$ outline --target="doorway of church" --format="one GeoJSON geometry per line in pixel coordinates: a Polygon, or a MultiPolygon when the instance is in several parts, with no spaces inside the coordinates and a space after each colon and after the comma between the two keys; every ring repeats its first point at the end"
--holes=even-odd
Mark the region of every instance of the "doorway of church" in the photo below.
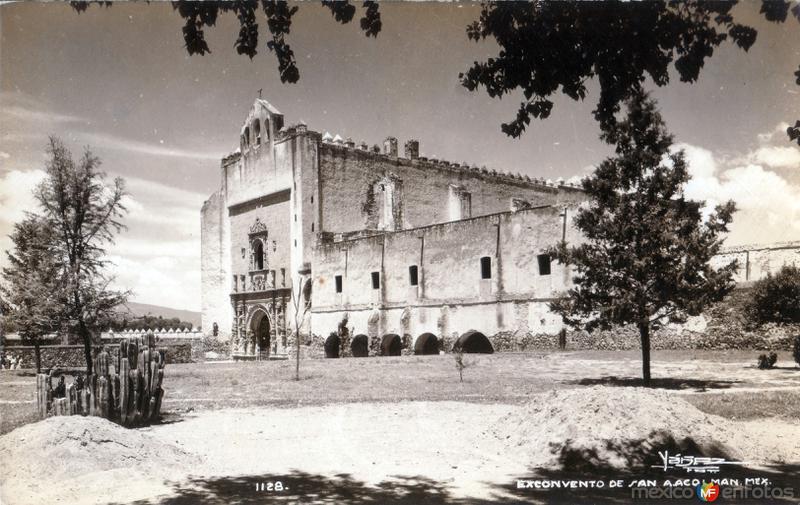
{"type": "Polygon", "coordinates": [[[270,354],[271,348],[270,329],[269,318],[263,313],[256,324],[255,335],[258,351],[259,349],[259,358],[264,359],[268,359],[270,354]]]}

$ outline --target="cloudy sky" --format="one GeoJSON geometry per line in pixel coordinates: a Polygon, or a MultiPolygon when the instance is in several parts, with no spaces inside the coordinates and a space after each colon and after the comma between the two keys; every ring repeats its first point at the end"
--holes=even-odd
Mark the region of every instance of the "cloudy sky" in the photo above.
{"type": "MultiPolygon", "coordinates": [[[[500,131],[500,123],[513,117],[520,96],[494,101],[481,92],[471,93],[460,86],[457,74],[497,51],[493,44],[468,42],[464,27],[478,16],[479,6],[471,4],[382,4],[383,30],[376,39],[366,39],[356,23],[337,25],[328,11],[313,3],[301,4],[289,38],[302,74],[298,85],[282,85],[278,79],[274,57],[266,50],[262,34],[260,52],[252,61],[232,49],[239,26],[228,14],[206,32],[212,55],[188,57],[182,42],[182,20],[168,4],[116,4],[110,8],[93,7],[79,15],[66,5],[36,3],[0,5],[0,250],[9,248],[8,234],[25,209],[35,209],[29,190],[41,179],[47,135],[60,135],[76,154],[87,144],[100,157],[109,176],[124,176],[129,191],[127,229],[111,249],[119,286],[134,289],[134,301],[199,310],[199,207],[219,184],[219,158],[238,147],[238,128],[258,90],[292,122],[303,120],[313,129],[378,144],[387,135],[419,138],[423,155],[554,179],[580,177],[609,153],[590,114],[598,96],[594,87],[583,104],[559,96],[550,119],[533,123],[521,140],[508,139],[500,131]]],[[[734,198],[740,206],[727,244],[800,240],[800,150],[785,137],[786,122],[800,118],[800,91],[792,74],[800,62],[800,24],[792,18],[782,25],[766,24],[757,14],[757,3],[736,7],[740,18],[758,29],[758,41],[748,53],[726,45],[717,51],[693,86],[677,82],[655,91],[668,125],[689,157],[694,179],[687,190],[691,197],[716,202],[734,198]]]]}

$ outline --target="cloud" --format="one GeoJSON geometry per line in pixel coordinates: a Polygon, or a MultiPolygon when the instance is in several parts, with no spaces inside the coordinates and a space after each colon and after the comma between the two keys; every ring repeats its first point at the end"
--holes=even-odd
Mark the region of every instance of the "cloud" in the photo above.
{"type": "Polygon", "coordinates": [[[41,140],[43,136],[42,131],[51,131],[54,124],[59,124],[68,129],[70,140],[98,148],[150,156],[219,161],[224,153],[178,146],[165,145],[163,139],[157,143],[145,142],[88,129],[93,124],[85,117],[59,113],[45,103],[21,92],[1,92],[0,97],[0,123],[13,126],[4,129],[2,140],[7,143],[22,143],[41,140]],[[82,124],[82,128],[77,128],[82,124]]]}
{"type": "Polygon", "coordinates": [[[776,139],[777,136],[785,140],[786,136],[786,131],[790,125],[786,122],[779,122],[771,131],[763,133],[757,134],[757,138],[759,142],[764,143],[769,143],[776,139]]]}
{"type": "Polygon", "coordinates": [[[14,223],[21,221],[25,216],[25,212],[36,211],[38,205],[32,193],[35,186],[44,178],[45,174],[42,170],[25,171],[19,170],[12,170],[0,175],[0,252],[0,266],[6,265],[7,261],[5,251],[9,251],[14,247],[9,235],[13,229],[14,223]]]}
{"type": "Polygon", "coordinates": [[[759,164],[763,164],[773,168],[796,168],[800,169],[800,148],[788,146],[765,146],[758,149],[750,155],[750,159],[754,162],[759,164]]]}
{"type": "MultiPolygon", "coordinates": [[[[116,276],[114,285],[117,289],[133,291],[130,300],[145,303],[165,306],[173,308],[200,311],[200,281],[199,260],[193,268],[180,268],[181,264],[174,258],[155,255],[149,255],[135,258],[111,255],[110,259],[114,264],[109,270],[116,276]]],[[[199,243],[197,248],[199,257],[199,243]]]]}
{"type": "Polygon", "coordinates": [[[3,108],[2,114],[5,116],[4,120],[12,120],[36,123],[70,123],[83,122],[86,120],[81,117],[31,109],[19,106],[9,106],[3,108]]]}
{"type": "Polygon", "coordinates": [[[731,160],[721,159],[705,148],[688,144],[674,146],[685,151],[692,179],[685,188],[687,198],[706,201],[705,213],[709,212],[717,205],[733,199],[739,209],[734,216],[728,244],[765,243],[800,239],[800,186],[791,183],[781,175],[771,170],[772,165],[742,162],[751,159],[756,159],[757,150],[731,160]]]}
{"type": "Polygon", "coordinates": [[[580,185],[583,179],[587,177],[591,176],[596,169],[596,166],[592,165],[587,165],[581,169],[580,173],[572,176],[565,181],[567,184],[580,185]]]}
{"type": "Polygon", "coordinates": [[[133,153],[151,156],[155,156],[181,158],[201,160],[210,160],[219,161],[222,156],[220,152],[216,151],[210,152],[177,147],[169,147],[162,144],[153,144],[100,133],[76,132],[72,135],[72,140],[88,143],[99,148],[133,153]]]}
{"type": "MultiPolygon", "coordinates": [[[[125,202],[130,211],[123,221],[129,229],[117,236],[114,244],[107,246],[110,273],[116,275],[115,288],[135,291],[132,300],[178,308],[200,310],[200,209],[205,198],[202,194],[139,178],[126,178],[127,188],[130,194],[125,202]]],[[[5,251],[14,246],[8,237],[15,223],[24,218],[25,211],[37,211],[37,205],[31,191],[46,176],[43,170],[12,170],[0,176],[0,247],[5,251]]],[[[5,254],[1,254],[0,265],[5,264],[5,254]]]]}

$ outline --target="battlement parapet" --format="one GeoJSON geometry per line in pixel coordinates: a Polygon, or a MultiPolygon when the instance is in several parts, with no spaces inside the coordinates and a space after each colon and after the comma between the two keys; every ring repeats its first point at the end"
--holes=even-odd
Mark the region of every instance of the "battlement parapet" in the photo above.
{"type": "Polygon", "coordinates": [[[382,151],[380,147],[376,145],[370,150],[362,140],[358,145],[350,139],[345,140],[338,135],[334,136],[327,132],[320,136],[321,145],[328,149],[365,158],[417,167],[427,167],[440,170],[447,170],[462,173],[469,173],[475,176],[549,190],[561,190],[582,192],[580,185],[570,183],[561,179],[553,180],[541,178],[535,178],[517,173],[503,172],[475,165],[470,165],[466,162],[458,163],[431,157],[418,156],[418,141],[414,140],[407,142],[406,157],[396,156],[396,139],[389,137],[386,143],[388,148],[382,151]]]}

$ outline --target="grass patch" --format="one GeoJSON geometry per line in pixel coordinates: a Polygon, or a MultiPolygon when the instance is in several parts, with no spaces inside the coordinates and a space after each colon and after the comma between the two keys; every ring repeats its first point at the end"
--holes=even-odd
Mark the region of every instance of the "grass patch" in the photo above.
{"type": "Polygon", "coordinates": [[[685,395],[685,399],[701,411],[734,420],[748,420],[777,417],[794,422],[800,419],[800,389],[796,390],[789,390],[754,392],[749,391],[726,393],[706,393],[699,395],[685,395]]]}
{"type": "MultiPolygon", "coordinates": [[[[638,386],[641,372],[640,351],[549,351],[484,355],[471,354],[461,383],[452,354],[442,355],[302,360],[301,381],[294,381],[294,364],[293,360],[231,363],[173,364],[165,368],[165,398],[162,411],[176,413],[184,411],[259,406],[286,407],[360,402],[441,401],[517,404],[528,401],[533,394],[555,389],[584,387],[596,384],[630,387],[638,386]]],[[[800,368],[786,366],[767,371],[755,368],[756,351],[654,351],[652,363],[655,383],[666,389],[687,389],[707,392],[682,396],[704,411],[735,419],[751,419],[773,417],[800,419],[800,368]]],[[[0,372],[0,434],[35,419],[35,375],[21,371],[0,372]]],[[[788,365],[787,354],[779,359],[778,365],[788,365]]]]}

